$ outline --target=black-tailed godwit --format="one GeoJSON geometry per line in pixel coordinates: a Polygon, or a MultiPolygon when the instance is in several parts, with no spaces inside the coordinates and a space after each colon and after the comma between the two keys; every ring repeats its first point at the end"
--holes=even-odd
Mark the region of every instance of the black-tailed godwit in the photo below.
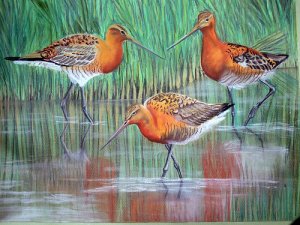
{"type": "Polygon", "coordinates": [[[64,97],[61,102],[61,106],[65,119],[67,120],[66,104],[70,94],[70,92],[74,85],[78,84],[81,90],[82,108],[83,113],[90,123],[94,123],[87,110],[86,101],[84,94],[84,87],[87,82],[94,77],[112,72],[121,64],[123,56],[123,50],[122,45],[124,41],[129,41],[141,47],[151,53],[159,57],[161,57],[142,45],[132,37],[128,33],[125,28],[120,25],[116,24],[109,27],[106,35],[106,39],[103,40],[96,36],[89,34],[77,34],[69,36],[55,42],[43,49],[21,57],[7,57],[7,59],[19,64],[26,64],[44,67],[65,72],[68,76],[71,82],[64,97]]]}
{"type": "MultiPolygon", "coordinates": [[[[275,93],[275,88],[268,80],[278,66],[289,57],[285,54],[272,54],[264,52],[260,52],[254,49],[244,46],[236,44],[228,43],[221,41],[216,33],[215,27],[216,21],[214,16],[211,12],[203,11],[198,16],[198,20],[191,32],[190,32],[168,48],[169,50],[200,29],[203,35],[202,40],[201,65],[204,73],[210,78],[227,87],[230,102],[233,103],[232,92],[232,88],[239,89],[251,84],[258,82],[258,81],[270,88],[268,94],[253,107],[250,111],[247,119],[244,124],[246,126],[250,120],[254,117],[259,107],[271,96],[275,93]]],[[[232,125],[234,125],[234,116],[235,114],[234,107],[232,107],[232,125]]]]}
{"type": "Polygon", "coordinates": [[[163,170],[162,177],[165,177],[168,168],[170,156],[171,157],[180,178],[182,178],[180,167],[172,152],[172,148],[174,144],[183,145],[197,139],[204,133],[223,120],[227,111],[232,105],[227,103],[215,104],[208,104],[181,94],[171,93],[161,93],[149,98],[143,105],[139,104],[135,104],[129,107],[123,125],[116,131],[102,148],[102,149],[106,146],[129,125],[136,124],[139,128],[144,137],[153,142],[164,144],[168,151],[168,155],[163,170]]]}

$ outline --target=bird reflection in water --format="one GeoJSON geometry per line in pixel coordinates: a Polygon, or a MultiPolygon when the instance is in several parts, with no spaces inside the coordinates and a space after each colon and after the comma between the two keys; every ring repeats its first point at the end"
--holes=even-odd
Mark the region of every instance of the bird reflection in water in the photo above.
{"type": "Polygon", "coordinates": [[[186,222],[209,221],[226,221],[230,219],[230,212],[232,193],[236,193],[240,190],[232,188],[231,182],[241,179],[243,172],[241,164],[240,145],[235,143],[228,142],[224,143],[219,143],[209,142],[206,147],[199,156],[199,162],[203,167],[203,179],[194,179],[188,178],[181,181],[167,180],[162,182],[161,188],[155,191],[132,192],[129,197],[128,204],[122,209],[123,214],[122,218],[124,222],[186,222]]]}
{"type": "Polygon", "coordinates": [[[201,160],[203,168],[203,175],[206,180],[206,184],[204,190],[204,199],[203,203],[204,207],[204,216],[203,221],[211,222],[212,221],[230,221],[230,214],[232,193],[235,191],[232,188],[232,181],[236,179],[240,179],[243,173],[243,170],[241,164],[240,146],[230,142],[220,143],[215,143],[209,142],[203,152],[201,160]]]}
{"type": "Polygon", "coordinates": [[[80,147],[79,152],[73,153],[69,150],[65,142],[65,137],[67,128],[69,127],[69,123],[65,123],[64,126],[63,130],[60,136],[60,140],[63,147],[64,156],[69,160],[75,160],[84,162],[88,161],[88,158],[86,154],[86,149],[85,145],[87,134],[90,129],[91,126],[89,125],[85,130],[81,139],[80,143],[80,147]]]}
{"type": "Polygon", "coordinates": [[[262,138],[261,134],[248,127],[243,127],[240,129],[240,133],[239,131],[236,127],[232,127],[233,132],[238,140],[240,145],[240,149],[241,148],[243,143],[243,139],[241,133],[245,133],[247,135],[251,134],[254,135],[259,142],[261,146],[262,150],[264,150],[263,138],[262,138]]]}
{"type": "Polygon", "coordinates": [[[89,159],[86,152],[86,141],[87,135],[90,129],[91,125],[90,125],[85,129],[80,142],[80,148],[78,153],[72,153],[68,148],[65,141],[65,137],[66,131],[70,124],[66,124],[60,137],[63,148],[65,158],[70,162],[73,161],[77,161],[77,166],[80,167],[80,163],[83,166],[82,169],[84,171],[83,178],[83,184],[82,188],[84,193],[85,199],[85,203],[89,202],[91,204],[95,206],[98,210],[93,213],[89,216],[96,218],[94,219],[102,221],[112,222],[116,221],[117,217],[116,213],[117,211],[117,189],[111,185],[112,181],[117,177],[117,171],[114,164],[111,160],[104,157],[93,157],[89,159]],[[106,191],[96,191],[102,188],[106,188],[106,191]]]}

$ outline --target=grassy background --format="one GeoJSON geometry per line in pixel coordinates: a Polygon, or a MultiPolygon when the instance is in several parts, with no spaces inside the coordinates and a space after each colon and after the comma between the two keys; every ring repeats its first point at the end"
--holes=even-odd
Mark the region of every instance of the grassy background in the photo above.
{"type": "MultiPolygon", "coordinates": [[[[183,87],[197,79],[202,79],[199,63],[201,44],[201,37],[200,33],[190,38],[172,51],[166,52],[167,47],[190,30],[195,23],[199,11],[206,9],[215,13],[217,20],[217,30],[220,38],[230,42],[253,46],[261,39],[279,31],[287,35],[281,46],[270,46],[272,51],[286,53],[291,55],[285,66],[293,68],[296,64],[295,2],[291,0],[254,0],[244,1],[234,0],[226,1],[212,0],[208,1],[192,0],[187,1],[147,0],[79,0],[75,1],[63,0],[13,0],[7,1],[1,0],[0,5],[0,27],[1,31],[0,40],[1,44],[0,55],[0,93],[1,99],[19,100],[40,99],[61,99],[69,83],[67,76],[50,70],[25,66],[18,66],[3,60],[4,56],[19,56],[43,48],[52,42],[67,35],[77,33],[91,33],[104,37],[107,27],[114,23],[119,23],[125,26],[135,38],[158,53],[167,58],[162,60],[148,54],[129,43],[124,45],[124,59],[119,69],[103,78],[98,77],[90,81],[86,87],[88,100],[142,98],[161,91],[176,90],[183,87]]],[[[77,90],[72,97],[76,98],[79,96],[77,90]]]]}

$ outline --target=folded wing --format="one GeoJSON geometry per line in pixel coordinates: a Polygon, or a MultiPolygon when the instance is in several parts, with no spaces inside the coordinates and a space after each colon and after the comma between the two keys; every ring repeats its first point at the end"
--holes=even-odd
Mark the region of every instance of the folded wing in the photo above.
{"type": "Polygon", "coordinates": [[[151,111],[152,110],[159,111],[166,114],[171,115],[178,121],[183,122],[191,126],[199,126],[205,122],[211,119],[225,111],[233,105],[227,103],[217,104],[208,104],[181,94],[173,93],[161,93],[152,97],[145,102],[145,106],[151,111]]]}

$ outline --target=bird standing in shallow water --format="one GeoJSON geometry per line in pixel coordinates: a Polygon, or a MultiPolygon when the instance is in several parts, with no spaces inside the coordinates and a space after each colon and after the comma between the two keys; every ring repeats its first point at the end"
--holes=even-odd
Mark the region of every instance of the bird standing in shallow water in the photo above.
{"type": "Polygon", "coordinates": [[[103,40],[96,36],[88,34],[77,34],[69,36],[55,42],[43,49],[27,55],[19,57],[8,57],[5,59],[13,61],[18,64],[26,64],[44,67],[60,71],[67,73],[71,83],[64,97],[61,102],[61,106],[65,119],[68,121],[66,109],[66,105],[70,92],[74,85],[78,84],[81,90],[82,110],[85,116],[90,123],[94,123],[87,110],[83,86],[91,79],[96,76],[109,73],[115,70],[121,64],[123,56],[123,50],[122,45],[125,40],[129,41],[135,44],[153,54],[161,58],[160,56],[142,45],[127,33],[127,31],[120,25],[116,24],[109,27],[106,35],[106,39],[103,40]]]}
{"type": "MultiPolygon", "coordinates": [[[[274,72],[275,69],[284,61],[289,57],[285,54],[279,54],[277,55],[258,51],[254,49],[241,45],[223,42],[219,39],[216,33],[215,28],[216,21],[214,16],[211,12],[203,11],[198,16],[198,20],[191,32],[190,32],[168,48],[169,50],[200,29],[203,35],[202,40],[201,65],[205,74],[210,78],[226,86],[228,91],[230,102],[233,103],[232,94],[232,88],[239,89],[259,81],[260,82],[270,88],[268,94],[253,107],[250,112],[247,119],[244,124],[246,126],[250,120],[254,117],[259,107],[271,96],[275,93],[275,87],[267,81],[274,72]]],[[[234,116],[235,114],[234,107],[232,107],[232,125],[234,125],[234,116]]]]}
{"type": "Polygon", "coordinates": [[[163,170],[162,177],[165,177],[168,167],[170,158],[172,158],[175,167],[180,178],[182,178],[180,167],[175,157],[172,152],[172,148],[174,144],[183,145],[189,142],[197,139],[206,131],[223,120],[227,111],[233,105],[228,103],[216,104],[208,104],[189,97],[184,95],[173,93],[161,93],[147,99],[144,104],[135,104],[129,107],[123,124],[111,137],[108,141],[101,149],[102,149],[106,146],[129,125],[136,124],[139,128],[144,137],[153,142],[164,144],[168,151],[168,155],[163,170]]]}

